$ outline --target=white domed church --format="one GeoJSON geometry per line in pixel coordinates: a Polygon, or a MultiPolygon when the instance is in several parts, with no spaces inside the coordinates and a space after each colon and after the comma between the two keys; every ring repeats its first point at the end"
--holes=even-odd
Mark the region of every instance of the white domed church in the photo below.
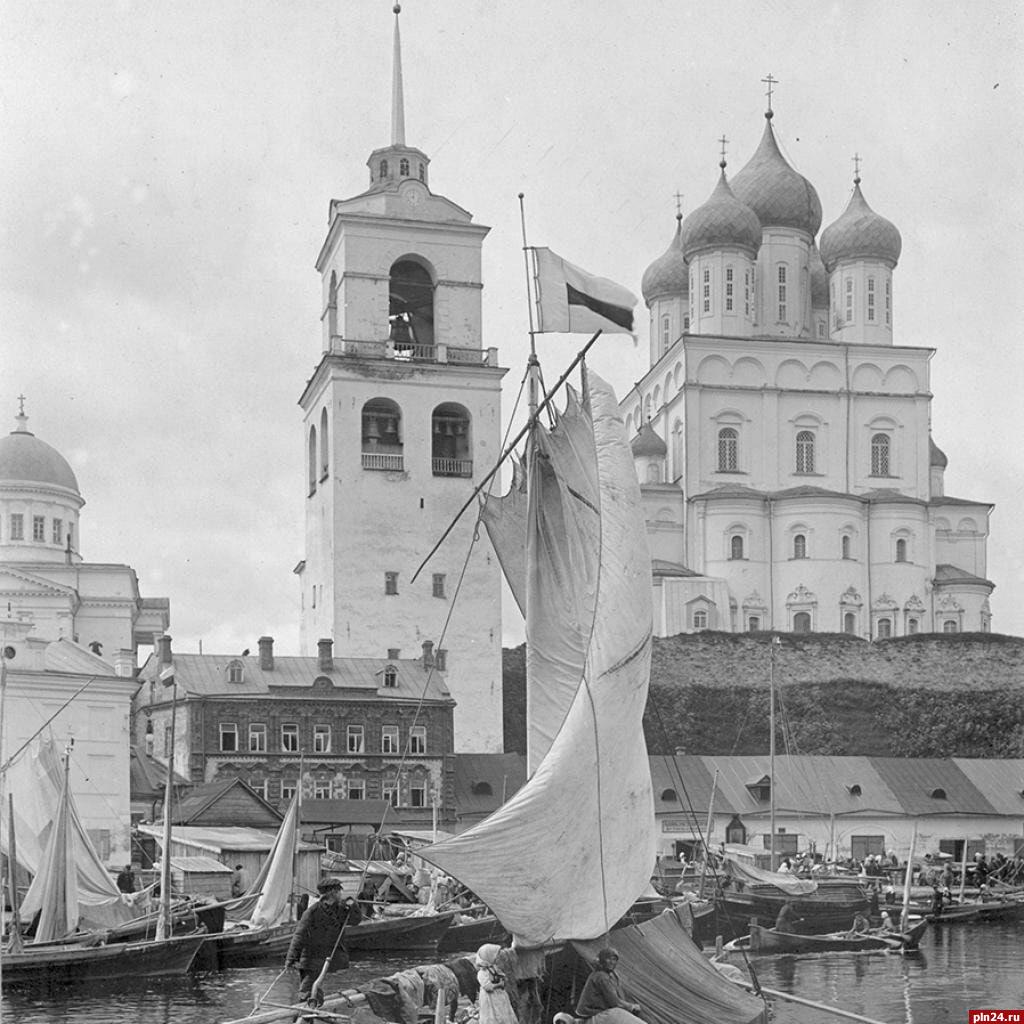
{"type": "Polygon", "coordinates": [[[926,632],[988,631],[993,584],[985,577],[990,504],[945,494],[946,458],[931,438],[929,365],[934,349],[895,343],[895,272],[902,248],[899,230],[867,204],[858,174],[845,211],[819,234],[823,212],[815,187],[788,163],[777,144],[769,108],[762,141],[748,163],[729,180],[723,155],[718,181],[707,201],[678,222],[670,247],[648,267],[641,286],[650,314],[650,369],[622,402],[644,498],[654,574],[656,633],[668,635],[705,629],[843,632],[872,639],[926,632]]]}

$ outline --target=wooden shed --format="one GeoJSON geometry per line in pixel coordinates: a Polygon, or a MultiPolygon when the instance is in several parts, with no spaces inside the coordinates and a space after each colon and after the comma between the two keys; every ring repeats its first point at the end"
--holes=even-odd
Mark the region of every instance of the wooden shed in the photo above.
{"type": "Polygon", "coordinates": [[[218,902],[228,900],[231,895],[232,868],[209,856],[171,856],[172,891],[188,893],[193,896],[204,896],[218,902]]]}

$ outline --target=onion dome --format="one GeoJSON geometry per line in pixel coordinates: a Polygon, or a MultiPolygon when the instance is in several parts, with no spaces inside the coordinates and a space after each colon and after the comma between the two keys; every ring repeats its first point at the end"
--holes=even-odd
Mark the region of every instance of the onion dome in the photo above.
{"type": "Polygon", "coordinates": [[[931,437],[929,437],[929,466],[944,469],[948,466],[948,459],[944,452],[940,449],[931,437]]]}
{"type": "Polygon", "coordinates": [[[667,454],[667,445],[655,431],[648,420],[631,442],[631,450],[634,458],[647,457],[664,458],[667,454]]]}
{"type": "Polygon", "coordinates": [[[691,255],[705,249],[716,249],[729,246],[747,249],[755,257],[760,246],[762,234],[761,225],[753,210],[737,198],[727,181],[723,164],[719,181],[709,199],[687,216],[682,225],[683,254],[688,261],[691,255]]]}
{"type": "Polygon", "coordinates": [[[650,264],[644,273],[641,285],[642,294],[645,302],[648,306],[657,298],[664,296],[684,296],[688,294],[688,268],[682,249],[682,215],[678,213],[676,231],[672,240],[665,252],[650,264]]]}
{"type": "Polygon", "coordinates": [[[735,195],[753,210],[763,227],[786,227],[801,230],[814,237],[820,227],[822,216],[821,203],[812,184],[790,166],[779,150],[771,125],[772,111],[765,114],[767,121],[762,139],[751,160],[734,176],[732,184],[735,195]]]}
{"type": "Polygon", "coordinates": [[[831,273],[839,261],[853,259],[870,259],[885,262],[891,267],[895,266],[900,256],[902,244],[900,233],[890,221],[874,212],[861,194],[859,176],[855,181],[853,194],[846,209],[840,217],[823,231],[821,238],[821,253],[826,266],[831,273]]]}
{"type": "Polygon", "coordinates": [[[6,437],[0,439],[0,486],[14,483],[56,486],[68,489],[80,495],[76,478],[68,462],[58,451],[27,430],[27,416],[22,411],[16,418],[19,426],[6,437]]]}
{"type": "Polygon", "coordinates": [[[829,279],[817,245],[812,244],[809,256],[809,266],[812,309],[828,308],[830,304],[829,279]]]}

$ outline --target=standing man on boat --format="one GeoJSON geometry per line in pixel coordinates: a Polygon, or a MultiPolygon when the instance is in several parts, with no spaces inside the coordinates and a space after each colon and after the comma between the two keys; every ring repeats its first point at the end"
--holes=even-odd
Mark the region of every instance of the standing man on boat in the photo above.
{"type": "Polygon", "coordinates": [[[123,893],[130,894],[136,892],[136,879],[131,864],[126,864],[122,870],[117,876],[116,881],[116,885],[119,891],[123,893]]]}
{"type": "Polygon", "coordinates": [[[640,1004],[628,1001],[623,997],[620,980],[616,972],[616,968],[619,958],[615,949],[608,947],[599,950],[597,967],[586,980],[575,1011],[576,1016],[585,1020],[593,1020],[594,1024],[629,1024],[642,1021],[637,1015],[642,1011],[640,1004]]]}
{"type": "Polygon", "coordinates": [[[239,897],[245,894],[249,886],[249,878],[247,872],[242,864],[236,864],[232,875],[231,884],[231,893],[232,897],[239,897]]]}
{"type": "Polygon", "coordinates": [[[348,956],[340,938],[345,925],[357,925],[362,917],[355,899],[349,898],[342,903],[341,894],[341,883],[338,879],[328,878],[320,881],[316,886],[321,898],[305,911],[297,925],[285,961],[285,970],[298,966],[300,977],[298,996],[300,1002],[309,999],[314,981],[318,978],[325,964],[329,960],[329,973],[348,967],[348,956]]]}

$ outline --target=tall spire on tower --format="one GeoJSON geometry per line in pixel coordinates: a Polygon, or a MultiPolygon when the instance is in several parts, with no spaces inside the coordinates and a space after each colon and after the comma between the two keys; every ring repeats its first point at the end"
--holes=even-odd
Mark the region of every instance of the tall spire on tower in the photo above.
{"type": "Polygon", "coordinates": [[[396,3],[392,9],[395,16],[393,51],[392,121],[391,146],[405,146],[404,100],[403,95],[400,30],[399,25],[400,4],[396,3]]]}

